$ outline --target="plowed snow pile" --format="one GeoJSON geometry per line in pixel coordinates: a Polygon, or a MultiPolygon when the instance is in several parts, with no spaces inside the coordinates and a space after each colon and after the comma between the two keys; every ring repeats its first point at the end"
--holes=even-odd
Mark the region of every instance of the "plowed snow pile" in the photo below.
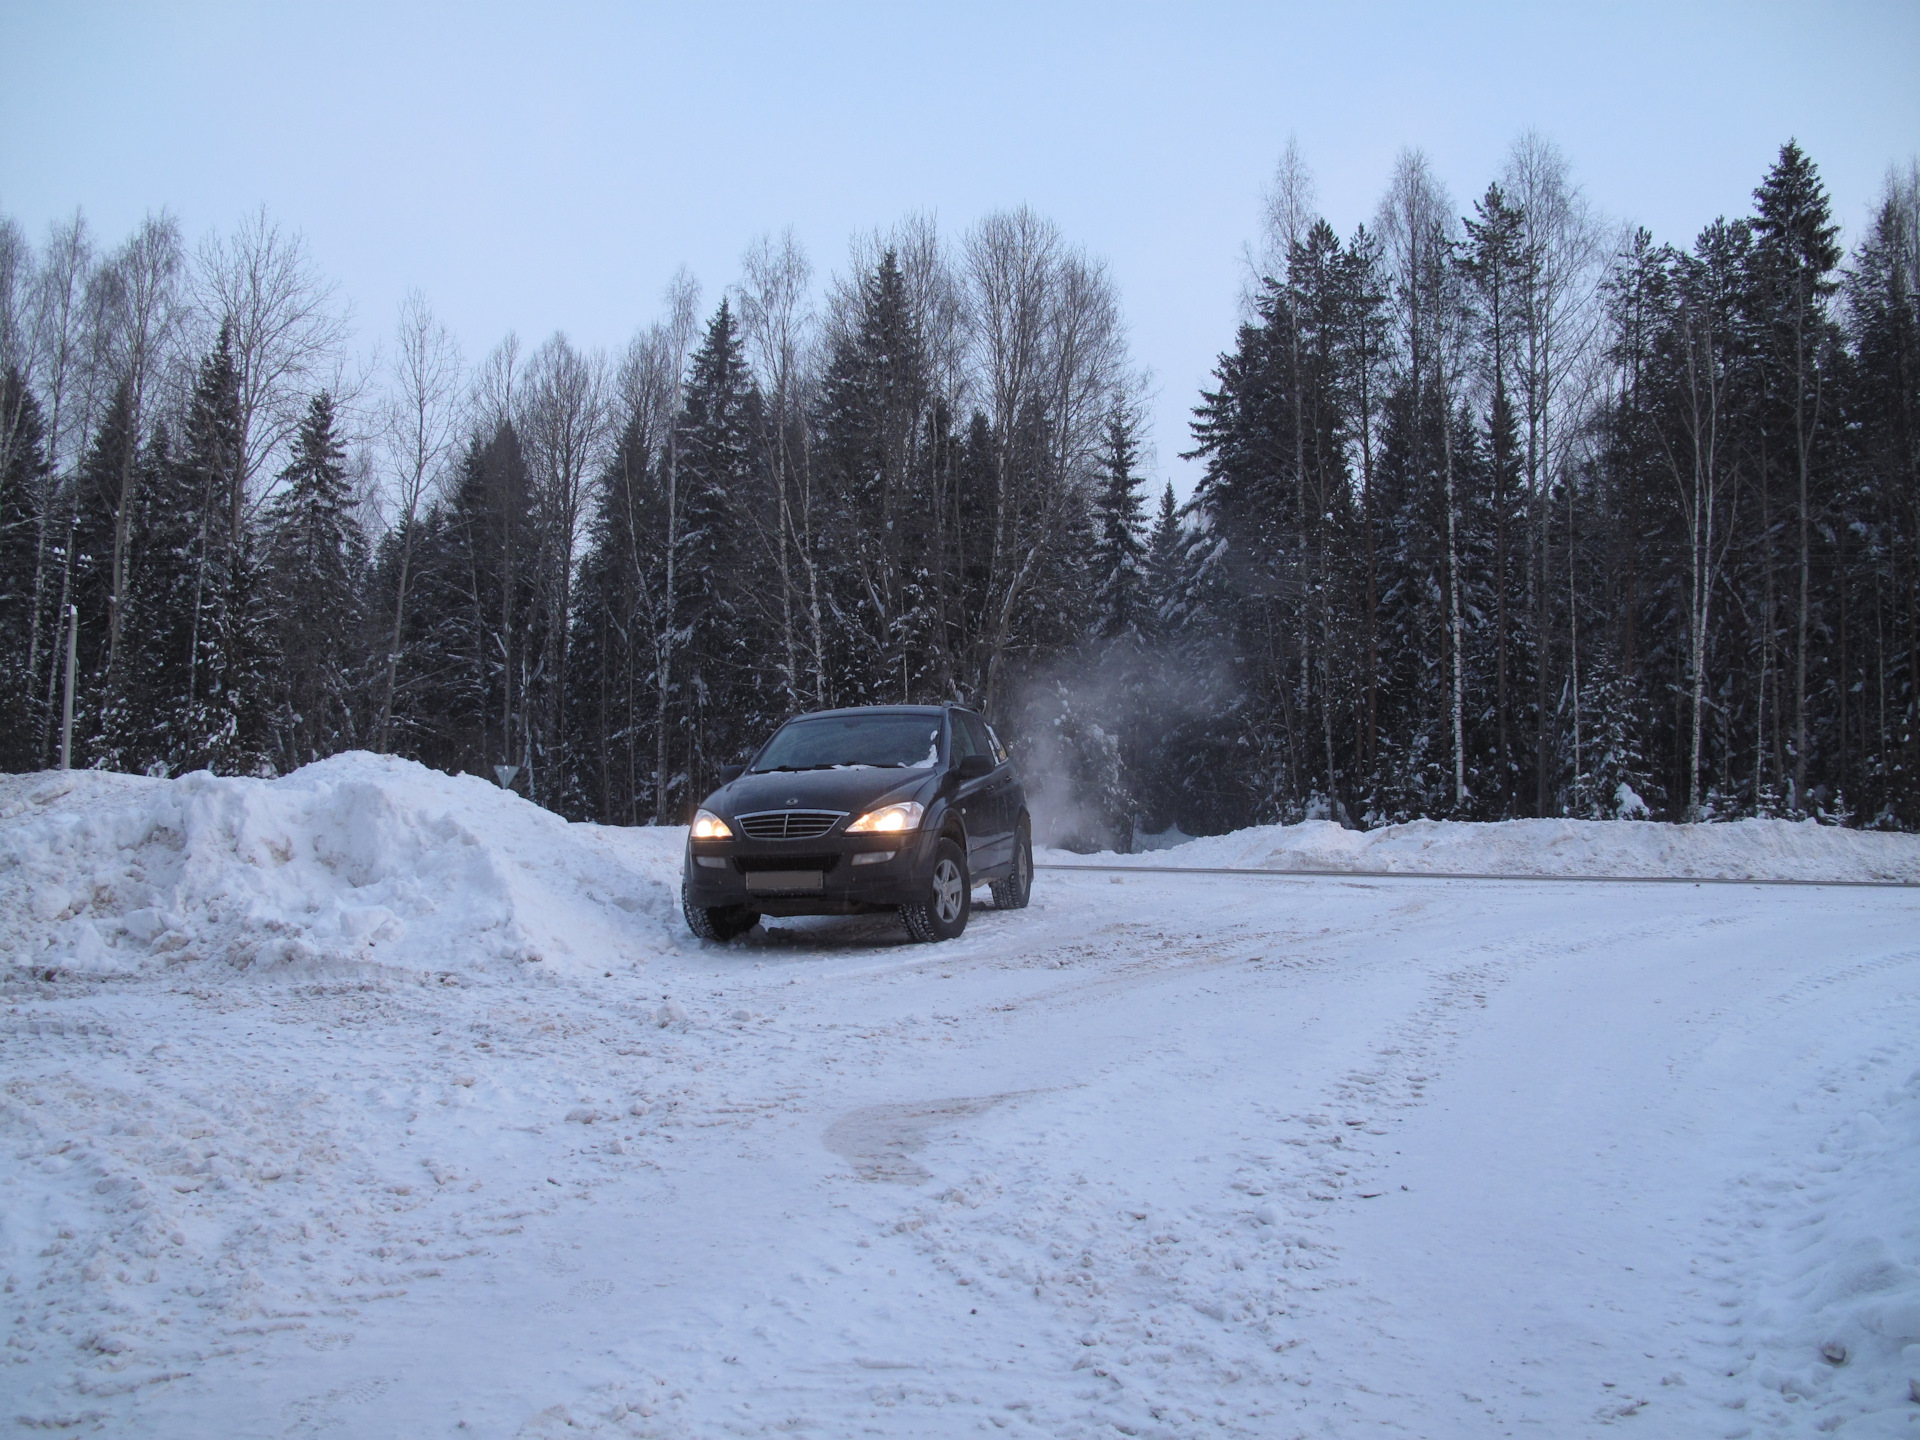
{"type": "Polygon", "coordinates": [[[671,875],[652,879],[615,862],[598,827],[573,825],[475,777],[450,777],[406,761],[356,751],[269,781],[193,774],[170,780],[86,772],[0,777],[0,948],[15,964],[114,975],[210,961],[237,970],[349,973],[370,967],[437,974],[512,976],[643,958],[659,949],[662,922],[674,914],[671,875]]]}
{"type": "MultiPolygon", "coordinates": [[[[1920,882],[1920,836],[1851,830],[1808,822],[1751,819],[1721,824],[1685,825],[1649,822],[1548,819],[1477,823],[1423,820],[1364,832],[1347,830],[1330,821],[1254,827],[1225,835],[1192,839],[1170,850],[1135,856],[1099,855],[1101,862],[1270,869],[1514,875],[1670,877],[1920,882]]],[[[1059,853],[1050,858],[1070,863],[1071,857],[1059,853]]]]}

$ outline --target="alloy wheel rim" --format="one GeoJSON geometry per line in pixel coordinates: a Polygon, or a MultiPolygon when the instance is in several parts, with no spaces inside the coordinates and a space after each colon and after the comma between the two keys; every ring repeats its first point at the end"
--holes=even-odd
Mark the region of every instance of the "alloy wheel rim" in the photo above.
{"type": "Polygon", "coordinates": [[[936,867],[934,877],[934,884],[936,911],[942,923],[951,924],[959,916],[962,900],[962,885],[958,867],[949,859],[942,859],[936,867]]]}

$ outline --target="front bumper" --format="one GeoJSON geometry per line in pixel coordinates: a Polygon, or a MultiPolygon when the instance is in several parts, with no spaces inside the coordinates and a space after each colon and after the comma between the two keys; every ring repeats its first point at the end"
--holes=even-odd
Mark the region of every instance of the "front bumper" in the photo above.
{"type": "Polygon", "coordinates": [[[902,834],[872,835],[831,834],[811,840],[757,841],[743,837],[716,841],[688,841],[683,874],[689,901],[699,908],[747,907],[772,916],[853,913],[914,903],[924,897],[937,836],[924,829],[902,834]],[[818,873],[819,885],[789,883],[818,873]],[[861,857],[888,853],[892,857],[862,862],[861,857]]]}

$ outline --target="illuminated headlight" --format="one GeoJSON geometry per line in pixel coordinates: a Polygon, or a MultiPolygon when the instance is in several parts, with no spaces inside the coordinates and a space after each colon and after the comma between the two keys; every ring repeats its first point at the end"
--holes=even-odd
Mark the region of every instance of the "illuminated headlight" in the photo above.
{"type": "Polygon", "coordinates": [[[897,833],[913,830],[919,826],[924,810],[920,803],[910,801],[888,805],[860,816],[847,827],[847,833],[897,833]]]}
{"type": "Polygon", "coordinates": [[[715,840],[732,838],[732,832],[726,823],[710,811],[701,808],[696,814],[691,829],[691,838],[702,840],[715,840]]]}

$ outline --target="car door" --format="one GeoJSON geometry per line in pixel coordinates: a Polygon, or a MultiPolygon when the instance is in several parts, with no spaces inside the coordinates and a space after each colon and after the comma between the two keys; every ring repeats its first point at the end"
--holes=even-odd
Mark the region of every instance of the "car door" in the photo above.
{"type": "MultiPolygon", "coordinates": [[[[992,780],[990,776],[959,782],[951,804],[959,814],[967,832],[969,872],[976,873],[989,862],[992,828],[988,790],[992,780]]],[[[967,725],[963,712],[949,711],[949,763],[956,771],[964,760],[981,752],[977,747],[977,738],[967,725]]]]}
{"type": "Polygon", "coordinates": [[[1019,782],[1017,768],[1010,763],[1010,754],[995,730],[983,721],[988,745],[996,763],[994,796],[999,812],[999,822],[1004,842],[1003,860],[1011,860],[1024,804],[1024,794],[1019,782]]]}
{"type": "Polygon", "coordinates": [[[964,730],[971,753],[986,756],[996,767],[968,793],[969,812],[967,818],[970,836],[977,836],[969,863],[975,871],[1006,864],[1011,857],[1012,823],[1009,805],[1011,771],[1003,762],[983,720],[970,712],[955,712],[956,728],[964,730]]]}

